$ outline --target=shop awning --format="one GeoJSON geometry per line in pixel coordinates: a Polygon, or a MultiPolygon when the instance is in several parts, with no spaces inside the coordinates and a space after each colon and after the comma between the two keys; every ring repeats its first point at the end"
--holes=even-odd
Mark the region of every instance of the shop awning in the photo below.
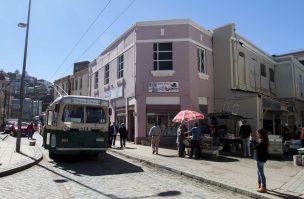
{"type": "Polygon", "coordinates": [[[246,117],[236,114],[235,114],[228,112],[213,112],[215,113],[211,113],[207,114],[207,117],[215,117],[221,119],[230,119],[237,120],[248,119],[252,119],[247,117],[246,117]]]}

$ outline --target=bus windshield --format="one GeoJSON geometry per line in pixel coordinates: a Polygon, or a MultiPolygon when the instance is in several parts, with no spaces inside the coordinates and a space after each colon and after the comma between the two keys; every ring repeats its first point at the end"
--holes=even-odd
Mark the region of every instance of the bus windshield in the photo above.
{"type": "Polygon", "coordinates": [[[100,107],[88,106],[86,108],[86,113],[84,107],[85,106],[75,105],[67,105],[64,107],[62,121],[65,122],[84,123],[106,123],[106,118],[104,109],[100,107]],[[86,117],[86,122],[85,119],[85,115],[86,117]]]}

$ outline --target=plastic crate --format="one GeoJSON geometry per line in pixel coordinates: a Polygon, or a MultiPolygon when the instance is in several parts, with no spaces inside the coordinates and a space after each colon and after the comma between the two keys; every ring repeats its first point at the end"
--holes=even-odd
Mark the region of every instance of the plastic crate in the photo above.
{"type": "Polygon", "coordinates": [[[299,148],[298,151],[299,155],[304,155],[304,148],[299,148]]]}

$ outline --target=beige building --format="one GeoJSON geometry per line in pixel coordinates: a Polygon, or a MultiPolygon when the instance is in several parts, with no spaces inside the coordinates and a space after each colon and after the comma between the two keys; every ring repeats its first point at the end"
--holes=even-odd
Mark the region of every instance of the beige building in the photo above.
{"type": "Polygon", "coordinates": [[[74,68],[73,81],[71,81],[72,87],[71,95],[75,95],[90,96],[89,87],[89,72],[88,68],[89,62],[85,61],[87,62],[82,62],[76,63],[74,64],[74,68]]]}
{"type": "Polygon", "coordinates": [[[71,94],[71,79],[73,79],[74,78],[69,75],[67,76],[66,76],[54,81],[54,99],[63,95],[71,94]]]}
{"type": "Polygon", "coordinates": [[[88,96],[90,95],[89,88],[89,73],[88,68],[89,62],[85,61],[83,62],[74,63],[74,68],[73,75],[70,75],[66,76],[54,81],[54,99],[55,99],[61,95],[77,95],[88,96]]]}
{"type": "Polygon", "coordinates": [[[263,127],[268,131],[273,133],[280,134],[282,122],[281,119],[282,115],[287,112],[287,108],[288,104],[277,99],[277,89],[275,69],[277,64],[273,57],[267,54],[251,43],[236,32],[234,24],[229,24],[213,30],[213,42],[215,91],[215,111],[226,111],[239,114],[249,118],[248,122],[252,126],[253,130],[263,127]]]}
{"type": "Polygon", "coordinates": [[[274,55],[275,59],[278,63],[276,67],[277,96],[279,98],[286,101],[290,104],[289,111],[284,117],[282,123],[287,124],[290,126],[296,125],[297,126],[299,125],[304,126],[304,64],[304,51],[297,52],[291,53],[275,56],[274,55]]]}

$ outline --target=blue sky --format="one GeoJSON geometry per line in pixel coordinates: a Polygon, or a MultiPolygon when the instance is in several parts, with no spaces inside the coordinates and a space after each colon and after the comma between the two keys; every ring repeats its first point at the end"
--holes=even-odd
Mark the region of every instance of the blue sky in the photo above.
{"type": "MultiPolygon", "coordinates": [[[[63,65],[59,68],[62,63],[78,40],[109,0],[32,0],[32,4],[27,63],[27,71],[30,75],[50,81],[54,80],[72,73],[73,63],[77,61],[92,60],[98,56],[103,50],[108,45],[137,21],[143,21],[167,19],[190,19],[199,24],[206,29],[213,29],[228,23],[235,23],[237,32],[257,46],[269,54],[277,54],[300,50],[304,50],[304,25],[303,16],[304,0],[256,0],[252,1],[244,0],[136,0],[132,5],[99,39],[98,37],[133,0],[112,0],[104,12],[63,65]],[[83,53],[96,38],[98,39],[90,49],[84,54],[83,53]]],[[[0,68],[7,72],[17,70],[22,71],[22,66],[25,36],[25,30],[17,27],[18,22],[26,22],[28,5],[28,0],[0,0],[0,68]]]]}

